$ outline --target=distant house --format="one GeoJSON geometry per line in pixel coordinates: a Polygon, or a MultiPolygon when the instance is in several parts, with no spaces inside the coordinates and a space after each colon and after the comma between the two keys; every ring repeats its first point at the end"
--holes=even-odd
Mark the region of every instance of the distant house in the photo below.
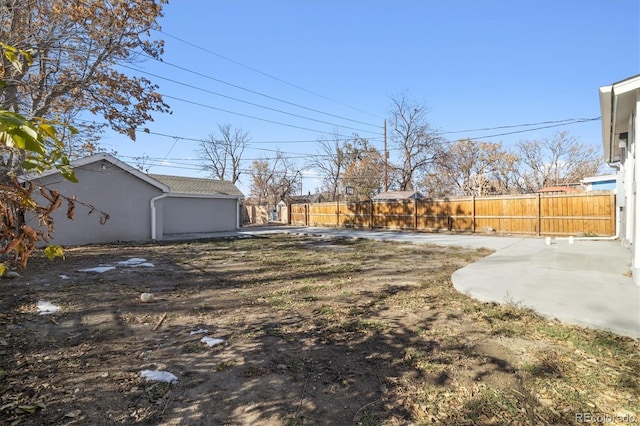
{"type": "Polygon", "coordinates": [[[416,191],[384,191],[373,197],[373,201],[395,201],[417,199],[421,199],[425,198],[420,192],[416,191]]]}
{"type": "Polygon", "coordinates": [[[603,176],[588,177],[581,180],[580,182],[587,192],[588,191],[616,190],[617,182],[617,175],[605,175],[603,176]]]}
{"type": "Polygon", "coordinates": [[[146,174],[106,153],[101,153],[70,162],[79,182],[73,183],[66,180],[54,169],[39,175],[26,175],[21,180],[55,189],[65,196],[77,198],[76,210],[73,221],[66,218],[66,208],[62,208],[52,214],[55,224],[54,244],[73,245],[122,241],[142,241],[161,240],[169,234],[204,233],[234,230],[239,228],[239,202],[244,196],[232,183],[208,179],[146,174]],[[99,224],[98,214],[91,214],[87,204],[109,214],[109,218],[103,226],[99,224]]]}
{"type": "Polygon", "coordinates": [[[618,220],[618,235],[622,242],[630,247],[632,255],[631,265],[634,280],[636,284],[640,285],[640,222],[640,194],[637,190],[640,174],[639,152],[640,148],[640,74],[622,81],[606,86],[600,87],[599,91],[603,138],[603,144],[605,161],[612,167],[617,169],[616,205],[618,220]]]}
{"type": "Polygon", "coordinates": [[[536,193],[547,194],[545,195],[556,194],[560,194],[577,193],[582,192],[582,191],[574,187],[566,186],[550,186],[552,187],[547,187],[539,189],[536,193]]]}
{"type": "Polygon", "coordinates": [[[315,203],[319,203],[326,202],[327,198],[323,194],[319,193],[313,194],[310,193],[306,195],[294,196],[289,197],[290,203],[294,204],[315,203]]]}

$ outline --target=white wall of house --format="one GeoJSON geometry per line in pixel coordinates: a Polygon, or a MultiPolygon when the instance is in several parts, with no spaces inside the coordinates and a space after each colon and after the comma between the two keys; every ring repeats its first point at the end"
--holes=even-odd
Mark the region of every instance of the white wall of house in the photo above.
{"type": "Polygon", "coordinates": [[[634,218],[634,202],[633,179],[634,171],[632,165],[632,160],[634,156],[634,150],[635,144],[629,144],[629,148],[627,151],[625,161],[621,162],[621,168],[620,172],[622,176],[622,180],[623,194],[619,195],[624,197],[621,200],[623,208],[622,213],[623,230],[621,234],[622,242],[630,244],[633,237],[632,226],[633,228],[633,221],[629,219],[634,218]]]}
{"type": "Polygon", "coordinates": [[[631,212],[633,225],[632,256],[632,262],[633,274],[636,284],[640,285],[640,195],[638,192],[638,184],[640,180],[640,118],[637,111],[640,111],[640,87],[636,92],[636,100],[632,115],[630,119],[629,138],[633,147],[633,158],[630,159],[633,176],[631,185],[633,193],[633,212],[631,212]]]}
{"type": "Polygon", "coordinates": [[[619,236],[623,244],[631,249],[631,267],[635,283],[640,286],[640,196],[638,185],[640,181],[640,118],[638,114],[640,110],[640,75],[600,88],[600,101],[602,117],[604,159],[611,165],[618,168],[617,204],[620,224],[619,236]]]}

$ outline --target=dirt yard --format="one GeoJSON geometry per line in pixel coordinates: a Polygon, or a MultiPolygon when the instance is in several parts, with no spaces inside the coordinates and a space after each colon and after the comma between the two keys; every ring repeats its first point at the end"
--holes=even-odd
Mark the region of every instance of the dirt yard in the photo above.
{"type": "Polygon", "coordinates": [[[66,259],[51,262],[37,254],[19,278],[0,280],[0,424],[60,424],[265,425],[546,424],[628,424],[640,421],[640,359],[638,342],[611,334],[558,324],[515,306],[478,303],[455,291],[450,282],[452,272],[490,252],[348,239],[335,240],[300,236],[278,235],[259,238],[154,244],[96,246],[66,249],[66,259]],[[149,381],[141,375],[145,370],[172,373],[176,382],[149,381]],[[42,315],[37,311],[46,307],[45,301],[60,311],[42,315]],[[154,301],[141,302],[141,293],[153,293],[154,301]],[[200,339],[214,338],[212,347],[200,339]],[[98,272],[98,266],[116,267],[98,272]]]}

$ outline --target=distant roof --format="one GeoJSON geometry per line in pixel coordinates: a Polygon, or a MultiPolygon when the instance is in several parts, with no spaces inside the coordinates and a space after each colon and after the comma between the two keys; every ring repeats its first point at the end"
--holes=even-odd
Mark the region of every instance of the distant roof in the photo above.
{"type": "Polygon", "coordinates": [[[580,183],[590,183],[603,182],[607,182],[616,181],[617,179],[617,175],[605,175],[601,176],[596,176],[583,178],[580,183]]]}
{"type": "Polygon", "coordinates": [[[425,197],[418,191],[385,191],[387,192],[382,192],[377,195],[373,197],[373,200],[395,200],[416,199],[421,199],[425,197]]]}
{"type": "Polygon", "coordinates": [[[320,203],[325,201],[325,199],[324,195],[320,193],[315,193],[317,194],[311,194],[295,196],[290,196],[290,200],[295,203],[320,203]]]}
{"type": "Polygon", "coordinates": [[[583,192],[580,190],[572,187],[560,186],[551,186],[553,187],[548,187],[542,188],[535,192],[540,193],[574,193],[583,192]]]}
{"type": "Polygon", "coordinates": [[[244,197],[244,195],[232,182],[202,178],[197,178],[176,176],[153,174],[149,174],[150,177],[168,186],[173,193],[194,194],[217,194],[244,197]]]}

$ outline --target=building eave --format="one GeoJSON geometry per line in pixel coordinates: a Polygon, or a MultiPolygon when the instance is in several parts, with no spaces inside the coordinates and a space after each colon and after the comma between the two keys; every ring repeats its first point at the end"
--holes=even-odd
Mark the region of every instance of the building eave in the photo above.
{"type": "Polygon", "coordinates": [[[633,110],[640,90],[640,74],[608,86],[604,86],[599,89],[600,97],[600,103],[602,122],[602,137],[604,156],[605,161],[609,164],[619,161],[620,151],[620,135],[628,131],[628,118],[633,110]]]}

